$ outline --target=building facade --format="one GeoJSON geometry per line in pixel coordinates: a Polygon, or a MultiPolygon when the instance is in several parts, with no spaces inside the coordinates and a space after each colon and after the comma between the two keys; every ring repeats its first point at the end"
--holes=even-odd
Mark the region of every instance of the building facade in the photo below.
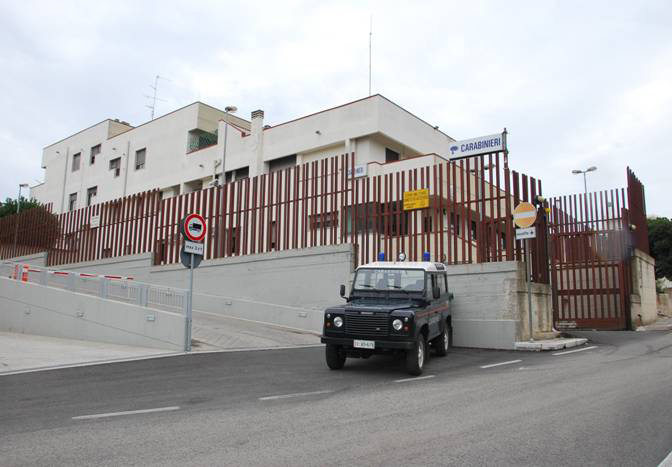
{"type": "Polygon", "coordinates": [[[448,157],[454,139],[379,94],[366,98],[273,126],[265,124],[263,110],[253,111],[249,121],[202,103],[197,102],[136,127],[121,121],[108,119],[44,148],[41,167],[45,170],[44,182],[31,188],[31,196],[42,203],[51,204],[54,212],[61,213],[153,189],[159,189],[164,198],[200,190],[220,182],[223,158],[225,179],[229,181],[268,173],[337,155],[354,153],[357,170],[369,175],[385,172],[384,164],[431,154],[429,158],[448,157]]]}

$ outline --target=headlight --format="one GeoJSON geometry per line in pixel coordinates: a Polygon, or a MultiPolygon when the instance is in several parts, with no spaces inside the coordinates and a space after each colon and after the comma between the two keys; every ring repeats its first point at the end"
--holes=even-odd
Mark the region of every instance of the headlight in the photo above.
{"type": "Polygon", "coordinates": [[[399,319],[395,319],[392,324],[394,330],[399,331],[402,329],[403,324],[401,320],[399,319]]]}
{"type": "Polygon", "coordinates": [[[334,318],[333,322],[335,327],[339,328],[342,327],[343,323],[343,319],[340,317],[338,316],[334,318]]]}

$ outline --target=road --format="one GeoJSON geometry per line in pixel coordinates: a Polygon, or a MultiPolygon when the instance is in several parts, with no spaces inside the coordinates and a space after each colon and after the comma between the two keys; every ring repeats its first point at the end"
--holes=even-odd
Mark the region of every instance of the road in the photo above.
{"type": "Polygon", "coordinates": [[[592,342],[572,353],[522,353],[454,348],[446,358],[430,358],[422,378],[407,379],[400,361],[382,357],[348,361],[343,371],[328,371],[323,361],[322,347],[279,350],[202,354],[23,374],[0,377],[0,466],[38,465],[238,465],[579,465],[658,466],[672,449],[672,332],[640,333],[587,333],[592,342]]]}

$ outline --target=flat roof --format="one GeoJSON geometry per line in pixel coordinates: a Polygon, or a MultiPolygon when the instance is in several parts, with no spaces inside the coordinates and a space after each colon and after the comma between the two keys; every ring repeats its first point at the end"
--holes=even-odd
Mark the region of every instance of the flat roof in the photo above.
{"type": "Polygon", "coordinates": [[[379,98],[383,99],[424,124],[428,126],[452,140],[455,141],[455,139],[445,133],[438,128],[438,126],[432,125],[381,94],[375,94],[346,103],[316,112],[280,123],[275,125],[271,125],[264,130],[270,130],[285,125],[323,113],[327,112],[351,105],[355,104],[368,99],[379,98]]]}

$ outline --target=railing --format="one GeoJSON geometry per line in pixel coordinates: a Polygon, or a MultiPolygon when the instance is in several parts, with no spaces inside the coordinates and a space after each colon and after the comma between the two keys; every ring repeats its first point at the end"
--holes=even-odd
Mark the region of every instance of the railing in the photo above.
{"type": "Polygon", "coordinates": [[[139,282],[130,277],[90,274],[71,271],[54,271],[22,263],[2,262],[0,266],[0,276],[23,282],[28,282],[46,286],[99,297],[105,299],[123,302],[154,309],[186,314],[186,308],[188,304],[188,291],[184,289],[165,287],[139,282]]]}

